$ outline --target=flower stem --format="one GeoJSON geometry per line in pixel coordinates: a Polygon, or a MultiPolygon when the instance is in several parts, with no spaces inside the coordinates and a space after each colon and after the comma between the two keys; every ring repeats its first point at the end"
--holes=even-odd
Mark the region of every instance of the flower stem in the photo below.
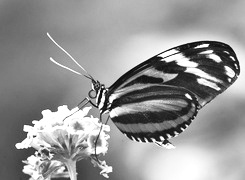
{"type": "Polygon", "coordinates": [[[67,160],[64,164],[66,165],[70,178],[70,180],[77,180],[76,165],[76,161],[71,160],[67,160]]]}

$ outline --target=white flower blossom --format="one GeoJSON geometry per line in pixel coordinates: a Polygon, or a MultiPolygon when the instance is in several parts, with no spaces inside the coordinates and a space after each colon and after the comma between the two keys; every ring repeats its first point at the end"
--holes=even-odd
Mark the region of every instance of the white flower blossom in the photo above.
{"type": "Polygon", "coordinates": [[[38,153],[34,156],[29,157],[25,163],[27,164],[24,168],[24,172],[32,176],[33,179],[38,180],[49,178],[64,173],[60,168],[66,167],[72,180],[76,180],[76,162],[82,159],[90,158],[93,164],[101,169],[101,173],[104,177],[108,177],[108,173],[112,172],[112,167],[106,165],[105,161],[100,161],[98,157],[105,154],[108,150],[108,143],[109,135],[105,133],[110,132],[110,127],[101,123],[98,118],[90,117],[85,117],[88,113],[91,107],[86,107],[81,110],[77,108],[70,110],[65,105],[58,107],[58,112],[52,112],[49,110],[42,111],[43,118],[39,121],[35,120],[32,122],[34,126],[25,125],[23,130],[27,133],[27,137],[20,143],[15,144],[17,149],[32,148],[36,149],[38,153]],[[35,162],[33,165],[33,158],[35,162]]]}

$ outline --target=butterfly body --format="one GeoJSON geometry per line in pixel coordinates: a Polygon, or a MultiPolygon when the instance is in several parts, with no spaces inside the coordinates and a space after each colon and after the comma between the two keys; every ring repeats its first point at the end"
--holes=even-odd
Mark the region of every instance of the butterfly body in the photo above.
{"type": "Polygon", "coordinates": [[[112,120],[122,133],[132,140],[143,142],[152,142],[169,147],[172,147],[168,139],[176,136],[187,128],[195,117],[199,109],[200,109],[231,85],[237,78],[240,72],[239,63],[234,52],[231,47],[221,42],[209,41],[200,41],[179,46],[163,52],[143,62],[132,69],[119,78],[115,83],[108,88],[96,81],[92,80],[92,88],[96,93],[96,105],[100,110],[100,114],[108,113],[112,120]]]}

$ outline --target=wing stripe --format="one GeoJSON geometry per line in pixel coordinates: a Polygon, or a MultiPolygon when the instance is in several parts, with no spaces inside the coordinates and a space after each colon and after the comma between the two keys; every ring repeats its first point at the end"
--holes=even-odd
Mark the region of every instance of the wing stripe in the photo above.
{"type": "MultiPolygon", "coordinates": [[[[162,115],[162,120],[160,119],[157,120],[158,122],[170,120],[175,120],[176,116],[180,116],[184,115],[189,112],[187,111],[194,110],[195,110],[196,106],[194,103],[187,102],[182,99],[175,99],[177,100],[172,99],[168,99],[164,100],[160,99],[161,100],[155,100],[143,101],[139,103],[137,103],[139,102],[122,105],[123,106],[113,108],[110,112],[110,117],[112,118],[121,116],[122,118],[113,121],[115,122],[121,119],[126,123],[130,123],[135,122],[135,120],[139,115],[140,112],[140,116],[146,116],[150,119],[155,118],[158,118],[152,114],[153,112],[159,115],[156,116],[158,116],[162,115]],[[132,122],[125,122],[123,116],[127,116],[130,115],[132,120],[132,122]]],[[[143,123],[147,123],[149,120],[146,119],[146,122],[144,122],[142,118],[141,120],[139,121],[143,123]]]]}
{"type": "Polygon", "coordinates": [[[190,119],[193,115],[193,112],[189,113],[190,114],[185,115],[173,120],[167,120],[162,122],[154,123],[148,122],[150,123],[125,123],[121,123],[118,121],[114,121],[114,117],[113,120],[114,122],[117,127],[121,130],[126,133],[146,133],[151,132],[153,133],[162,131],[167,130],[173,128],[175,128],[180,125],[184,123],[190,119]]]}
{"type": "Polygon", "coordinates": [[[177,111],[178,110],[172,111],[167,111],[158,107],[158,111],[155,111],[155,107],[147,106],[144,108],[146,109],[150,107],[152,111],[139,111],[143,109],[137,109],[137,106],[133,109],[131,109],[123,107],[118,107],[111,110],[110,115],[114,123],[119,122],[117,123],[126,124],[130,124],[139,123],[146,124],[150,122],[154,123],[160,123],[166,121],[178,121],[180,117],[181,117],[186,120],[194,115],[197,108],[195,104],[193,103],[192,103],[187,106],[177,111]]]}
{"type": "Polygon", "coordinates": [[[217,84],[212,82],[205,79],[199,78],[197,78],[197,82],[201,85],[212,88],[213,89],[217,91],[220,91],[222,89],[218,86],[217,85],[217,84]]]}
{"type": "Polygon", "coordinates": [[[119,94],[118,96],[117,91],[113,93],[115,96],[113,100],[112,107],[112,108],[127,104],[133,103],[162,98],[163,99],[175,98],[182,99],[186,99],[186,96],[193,97],[189,100],[195,99],[195,95],[189,93],[191,92],[183,88],[179,87],[164,85],[152,84],[154,85],[148,85],[140,84],[137,89],[128,88],[127,92],[125,88],[123,92],[119,90],[119,94]]]}
{"type": "Polygon", "coordinates": [[[224,66],[224,67],[226,71],[227,76],[231,77],[229,78],[234,78],[236,74],[229,66],[224,66]]]}

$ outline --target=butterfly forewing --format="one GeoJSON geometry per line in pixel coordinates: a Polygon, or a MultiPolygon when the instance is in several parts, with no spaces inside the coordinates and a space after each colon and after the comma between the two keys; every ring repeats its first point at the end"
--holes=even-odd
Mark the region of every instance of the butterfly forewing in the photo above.
{"type": "Polygon", "coordinates": [[[202,41],[187,44],[170,49],[159,54],[147,60],[133,68],[122,76],[111,86],[107,89],[103,88],[99,89],[97,93],[97,105],[102,113],[109,112],[111,118],[118,128],[131,139],[146,142],[160,141],[168,143],[168,139],[182,132],[191,122],[200,108],[201,108],[231,85],[237,78],[240,72],[239,63],[234,52],[231,47],[223,43],[210,41],[202,41]]]}
{"type": "Polygon", "coordinates": [[[239,65],[234,51],[227,45],[219,42],[207,41],[197,42],[191,43],[170,49],[159,54],[140,64],[125,74],[114,83],[109,89],[109,93],[113,94],[114,91],[120,89],[137,87],[137,84],[163,84],[186,88],[196,95],[200,105],[203,106],[210,101],[216,96],[221,93],[235,81],[240,72],[239,65]]]}

